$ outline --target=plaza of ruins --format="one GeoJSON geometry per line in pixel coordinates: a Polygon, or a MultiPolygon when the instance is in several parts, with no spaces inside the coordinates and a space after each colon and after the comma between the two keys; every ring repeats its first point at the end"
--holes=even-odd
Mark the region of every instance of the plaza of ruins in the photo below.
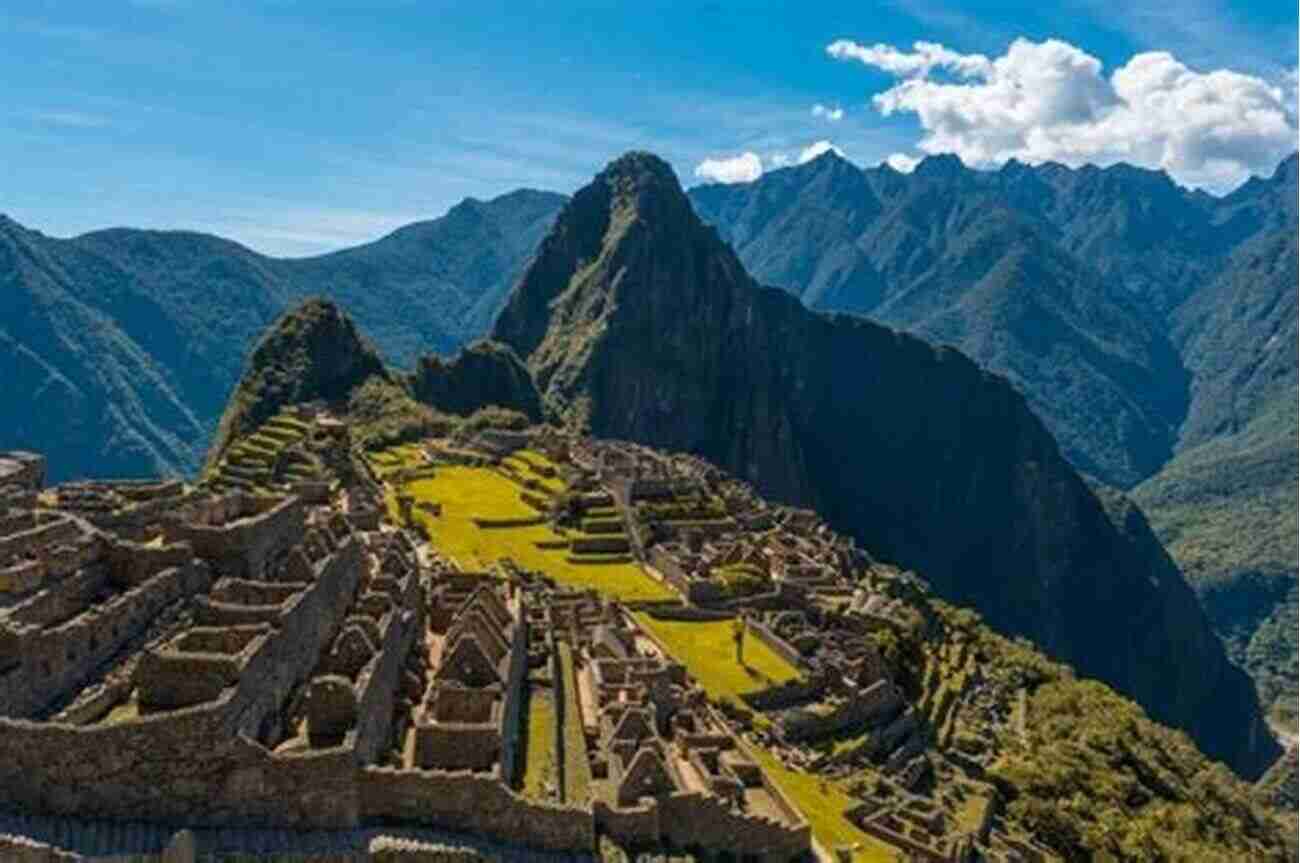
{"type": "Polygon", "coordinates": [[[571,437],[549,428],[482,431],[466,441],[428,440],[369,454],[352,445],[346,427],[317,406],[289,409],[231,448],[203,481],[106,481],[46,486],[44,459],[31,453],[0,453],[0,855],[25,861],[218,859],[216,851],[301,860],[589,859],[608,846],[724,860],[873,859],[1040,861],[1054,859],[1043,847],[1004,827],[995,788],[975,778],[994,753],[976,728],[1015,727],[1017,693],[983,679],[975,653],[958,645],[926,666],[935,671],[909,693],[881,652],[891,633],[920,632],[932,624],[914,601],[916,577],[879,564],[811,512],[775,506],[707,462],[624,443],[571,437]],[[715,668],[683,646],[694,632],[720,639],[715,668]],[[500,490],[500,512],[465,510],[484,489],[500,490]]]}

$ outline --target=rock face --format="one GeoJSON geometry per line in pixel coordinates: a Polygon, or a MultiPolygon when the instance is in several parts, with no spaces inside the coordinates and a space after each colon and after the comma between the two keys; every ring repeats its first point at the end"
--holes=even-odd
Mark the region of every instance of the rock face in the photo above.
{"type": "Polygon", "coordinates": [[[535,422],[542,420],[542,407],[540,397],[528,369],[513,350],[505,345],[485,340],[472,343],[450,360],[434,355],[421,358],[410,381],[412,393],[416,400],[445,413],[467,415],[482,407],[492,405],[519,411],[535,422]]]}
{"type": "Polygon", "coordinates": [[[355,324],[333,302],[312,298],[284,314],[259,342],[223,416],[208,461],[213,464],[232,440],[249,433],[285,406],[312,401],[338,402],[347,398],[353,389],[371,377],[388,379],[389,375],[373,346],[361,336],[355,324]]]}
{"type": "Polygon", "coordinates": [[[853,534],[873,553],[922,572],[944,597],[978,608],[995,627],[1032,638],[1054,656],[1136,698],[1155,718],[1187,730],[1205,751],[1247,775],[1258,775],[1276,754],[1248,679],[1227,661],[1184,580],[1143,526],[1124,516],[1118,530],[1099,501],[1062,457],[1054,440],[1007,380],[983,371],[963,355],[857,318],[811,313],[790,293],[757,285],[716,231],[701,224],[668,165],[650,154],[632,153],[613,162],[564,209],[494,325],[494,335],[524,356],[550,404],[595,434],[695,452],[742,476],[781,501],[816,507],[835,528],[853,534]]]}

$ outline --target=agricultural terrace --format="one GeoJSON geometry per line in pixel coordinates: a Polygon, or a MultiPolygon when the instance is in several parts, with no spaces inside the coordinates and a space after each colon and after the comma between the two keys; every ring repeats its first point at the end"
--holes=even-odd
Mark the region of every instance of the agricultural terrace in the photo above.
{"type": "Polygon", "coordinates": [[[674,657],[686,665],[689,672],[712,697],[737,702],[742,696],[799,678],[799,671],[755,636],[749,635],[744,640],[743,665],[737,661],[732,620],[688,621],[657,619],[644,612],[637,612],[634,616],[639,624],[658,639],[674,657]]]}
{"type": "Polygon", "coordinates": [[[544,515],[525,503],[520,494],[526,490],[514,478],[489,468],[439,465],[433,476],[408,483],[404,490],[418,502],[413,515],[426,526],[436,548],[466,569],[485,569],[506,556],[525,569],[544,572],[559,584],[577,588],[593,588],[622,601],[674,599],[677,595],[666,585],[654,579],[626,555],[575,555],[568,544],[581,533],[559,534],[544,522],[544,515]],[[420,502],[439,502],[442,515],[435,517],[417,507],[420,502]],[[512,523],[490,527],[492,521],[512,523]]]}
{"type": "Polygon", "coordinates": [[[861,830],[844,816],[844,811],[857,803],[835,780],[787,768],[773,755],[761,747],[746,745],[746,749],[752,754],[766,773],[809,822],[816,842],[831,855],[840,847],[853,848],[852,860],[856,863],[893,863],[900,859],[896,850],[861,830]]]}
{"type": "Polygon", "coordinates": [[[416,444],[403,444],[368,454],[367,459],[379,478],[384,479],[401,469],[415,467],[425,464],[426,460],[420,446],[416,444]]]}

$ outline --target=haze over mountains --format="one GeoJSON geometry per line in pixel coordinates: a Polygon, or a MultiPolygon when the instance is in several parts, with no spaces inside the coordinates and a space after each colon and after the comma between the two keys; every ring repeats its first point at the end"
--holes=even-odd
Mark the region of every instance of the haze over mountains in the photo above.
{"type": "MultiPolygon", "coordinates": [[[[1194,581],[1216,629],[1272,696],[1294,703],[1295,596],[1296,332],[1296,158],[1222,199],[1185,191],[1158,171],[1011,165],[994,172],[970,171],[952,156],[927,159],[909,176],[884,168],[862,170],[831,153],[748,184],[704,187],[645,200],[654,213],[631,212],[630,234],[606,249],[601,207],[579,207],[542,250],[515,302],[496,328],[533,366],[548,393],[580,406],[585,393],[605,393],[582,409],[606,431],[703,436],[654,442],[707,452],[742,473],[759,463],[771,491],[817,504],[851,532],[872,521],[873,541],[900,558],[914,553],[945,593],[979,605],[959,539],[980,537],[981,515],[918,499],[914,519],[935,519],[957,532],[951,544],[930,549],[871,502],[840,502],[890,475],[889,461],[854,477],[831,475],[818,434],[832,421],[877,430],[882,453],[895,445],[873,411],[839,404],[841,386],[873,385],[897,433],[919,441],[898,479],[900,494],[933,469],[936,484],[950,479],[928,454],[945,446],[970,459],[1010,434],[1059,480],[1051,516],[1106,535],[1107,554],[1144,556],[1161,600],[1135,606],[1133,624],[1159,604],[1188,612],[1136,513],[1120,502],[1110,510],[1141,552],[1123,551],[1049,441],[1001,383],[971,384],[992,403],[951,407],[953,428],[928,427],[915,418],[968,390],[925,389],[957,366],[979,374],[962,358],[845,318],[821,334],[784,295],[765,289],[739,304],[768,322],[756,332],[738,329],[730,311],[706,304],[756,281],[787,289],[814,310],[854,312],[950,345],[1012,382],[1076,468],[1111,485],[1133,489],[1159,535],[1194,581]],[[625,255],[666,306],[643,310],[658,331],[637,334],[659,376],[638,379],[624,356],[598,351],[600,327],[624,326],[627,312],[605,306],[622,262],[625,255]],[[711,433],[687,426],[663,432],[633,415],[677,399],[717,412],[711,433]],[[899,391],[895,377],[872,384],[873,351],[912,355],[917,376],[899,391]],[[591,338],[554,338],[546,303],[558,297],[558,313],[591,338]],[[751,403],[722,404],[714,388],[723,382],[755,395],[751,403]],[[764,352],[791,352],[787,369],[741,360],[764,352]],[[736,250],[733,257],[706,231],[684,228],[697,214],[736,250]],[[645,384],[622,393],[606,390],[613,374],[645,384]],[[655,230],[693,246],[666,251],[655,230]],[[700,309],[671,297],[691,284],[700,309]],[[679,330],[668,326],[674,308],[688,320],[679,330]],[[795,396],[812,380],[827,390],[795,396]],[[787,413],[773,394],[796,404],[787,413]]],[[[339,301],[390,363],[410,368],[422,352],[448,353],[485,333],[566,199],[524,189],[487,202],[468,200],[438,219],[411,225],[368,245],[309,259],[271,259],[219,238],[191,233],[113,229],[62,241],[0,219],[0,289],[11,312],[0,323],[0,374],[12,383],[0,400],[7,445],[48,451],[55,477],[194,471],[257,335],[286,305],[317,293],[339,301]]],[[[1014,609],[1048,608],[1066,597],[1008,582],[1005,593],[983,598],[994,622],[1032,634],[1084,666],[1094,635],[1014,609]]],[[[1147,685],[1132,667],[1091,667],[1134,693],[1147,685]]],[[[1029,483],[1007,505],[1043,504],[1044,487],[1029,483]]],[[[953,500],[970,502],[989,488],[973,479],[953,500]]],[[[990,550],[970,547],[971,560],[989,561],[990,550]]]]}

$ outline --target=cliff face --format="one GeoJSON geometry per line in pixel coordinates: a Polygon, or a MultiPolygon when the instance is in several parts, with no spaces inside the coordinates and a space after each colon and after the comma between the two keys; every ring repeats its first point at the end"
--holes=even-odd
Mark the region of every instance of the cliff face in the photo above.
{"type": "Polygon", "coordinates": [[[922,572],[944,597],[978,608],[996,628],[1030,637],[1051,654],[1133,696],[1156,718],[1187,730],[1205,751],[1247,775],[1257,775],[1276,753],[1247,678],[1228,662],[1181,576],[1145,528],[1124,517],[1118,529],[1013,387],[960,354],[857,318],[811,313],[787,292],[756,285],[714,230],[701,225],[667,164],[648,154],[629,154],[612,163],[565,208],[498,318],[493,335],[525,356],[545,397],[571,420],[589,425],[591,433],[695,452],[748,479],[772,498],[816,507],[834,527],[852,534],[873,553],[922,572]]]}
{"type": "Polygon", "coordinates": [[[309,299],[280,317],[258,343],[223,415],[208,458],[209,464],[215,463],[230,442],[254,429],[287,405],[318,400],[335,403],[345,400],[353,389],[372,377],[388,380],[389,376],[373,346],[362,337],[355,324],[334,303],[319,299],[309,299]]]}
{"type": "Polygon", "coordinates": [[[537,423],[543,418],[540,396],[527,368],[512,349],[504,345],[488,341],[480,341],[472,344],[450,359],[432,355],[421,358],[410,380],[412,394],[415,399],[442,412],[465,416],[484,406],[496,406],[518,411],[537,423]]]}

